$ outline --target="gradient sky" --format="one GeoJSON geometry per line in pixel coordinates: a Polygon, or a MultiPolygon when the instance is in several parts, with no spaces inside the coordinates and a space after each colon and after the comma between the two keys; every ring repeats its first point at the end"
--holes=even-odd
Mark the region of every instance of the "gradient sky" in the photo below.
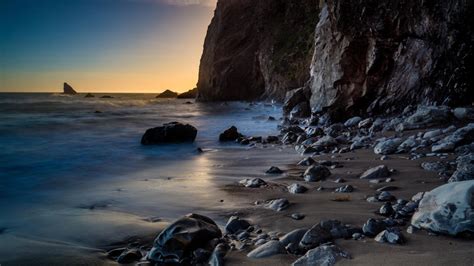
{"type": "Polygon", "coordinates": [[[197,81],[199,63],[206,31],[212,17],[216,0],[0,0],[0,92],[38,92],[42,91],[51,92],[62,91],[62,82],[67,82],[80,92],[160,92],[166,89],[185,91],[194,87],[197,81]]]}

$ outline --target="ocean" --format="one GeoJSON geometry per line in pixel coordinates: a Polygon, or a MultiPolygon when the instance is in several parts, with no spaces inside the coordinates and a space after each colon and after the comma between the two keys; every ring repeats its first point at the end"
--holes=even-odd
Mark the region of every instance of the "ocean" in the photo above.
{"type": "MultiPolygon", "coordinates": [[[[189,212],[213,209],[220,192],[216,185],[220,182],[233,182],[241,179],[244,174],[227,174],[223,181],[215,174],[211,174],[230,150],[250,148],[234,143],[218,143],[218,134],[234,124],[242,133],[251,136],[264,136],[278,134],[277,128],[278,120],[281,116],[281,107],[275,104],[234,102],[224,103],[201,103],[186,99],[157,99],[151,94],[108,94],[114,98],[100,98],[100,94],[93,98],[86,98],[82,95],[2,93],[0,99],[0,263],[4,265],[26,254],[51,251],[51,246],[91,246],[153,229],[136,226],[138,219],[174,219],[189,212]],[[195,143],[142,146],[140,140],[145,130],[173,120],[194,125],[199,130],[195,143]],[[201,155],[195,150],[200,147],[206,151],[201,155]],[[269,116],[277,117],[277,121],[268,121],[269,116]]],[[[228,202],[218,208],[225,208],[234,203],[228,202]]]]}

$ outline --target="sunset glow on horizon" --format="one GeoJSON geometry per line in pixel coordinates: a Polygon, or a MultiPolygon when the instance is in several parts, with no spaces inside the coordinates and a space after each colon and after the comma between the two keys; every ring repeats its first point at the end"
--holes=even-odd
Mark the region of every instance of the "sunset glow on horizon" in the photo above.
{"type": "Polygon", "coordinates": [[[183,92],[193,88],[197,84],[199,62],[203,48],[204,38],[215,7],[215,0],[82,0],[74,1],[48,0],[41,1],[25,0],[8,0],[0,2],[0,92],[61,92],[63,82],[67,82],[79,92],[90,92],[119,93],[132,92],[157,93],[167,89],[183,92]]]}

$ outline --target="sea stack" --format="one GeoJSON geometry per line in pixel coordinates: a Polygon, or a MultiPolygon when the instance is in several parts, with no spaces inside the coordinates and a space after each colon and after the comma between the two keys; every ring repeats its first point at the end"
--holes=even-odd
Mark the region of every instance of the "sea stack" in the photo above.
{"type": "Polygon", "coordinates": [[[66,94],[77,94],[77,93],[70,85],[65,82],[63,88],[63,93],[66,94]]]}
{"type": "Polygon", "coordinates": [[[172,91],[167,89],[168,90],[163,91],[163,92],[156,96],[156,98],[176,98],[178,95],[178,93],[172,91]]]}

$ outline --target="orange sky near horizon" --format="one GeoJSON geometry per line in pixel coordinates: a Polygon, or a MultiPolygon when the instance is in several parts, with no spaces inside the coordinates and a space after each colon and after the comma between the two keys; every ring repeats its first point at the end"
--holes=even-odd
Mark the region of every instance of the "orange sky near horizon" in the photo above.
{"type": "MultiPolygon", "coordinates": [[[[132,22],[125,25],[127,29],[114,35],[107,32],[110,22],[104,27],[104,34],[108,36],[101,39],[102,31],[79,33],[69,42],[65,41],[64,44],[49,44],[51,37],[35,32],[46,29],[29,25],[32,33],[28,42],[37,41],[44,44],[37,47],[21,47],[8,59],[9,52],[16,44],[23,45],[20,41],[27,37],[20,35],[11,37],[11,46],[0,44],[0,60],[5,56],[4,63],[0,62],[0,92],[62,92],[64,82],[68,82],[77,92],[110,93],[158,93],[168,89],[178,92],[184,92],[196,87],[200,59],[207,28],[211,20],[215,6],[209,4],[212,0],[202,2],[196,1],[180,1],[164,0],[157,4],[150,0],[126,0],[138,5],[149,5],[132,17],[127,9],[116,11],[125,13],[128,19],[140,20],[143,12],[144,22],[132,22]],[[149,14],[147,9],[156,8],[155,13],[149,14]],[[75,48],[67,46],[72,43],[75,48]],[[97,43],[89,44],[91,40],[97,43]]],[[[57,29],[47,29],[49,35],[57,35],[57,29]]],[[[56,25],[53,20],[50,28],[56,25]]]]}

